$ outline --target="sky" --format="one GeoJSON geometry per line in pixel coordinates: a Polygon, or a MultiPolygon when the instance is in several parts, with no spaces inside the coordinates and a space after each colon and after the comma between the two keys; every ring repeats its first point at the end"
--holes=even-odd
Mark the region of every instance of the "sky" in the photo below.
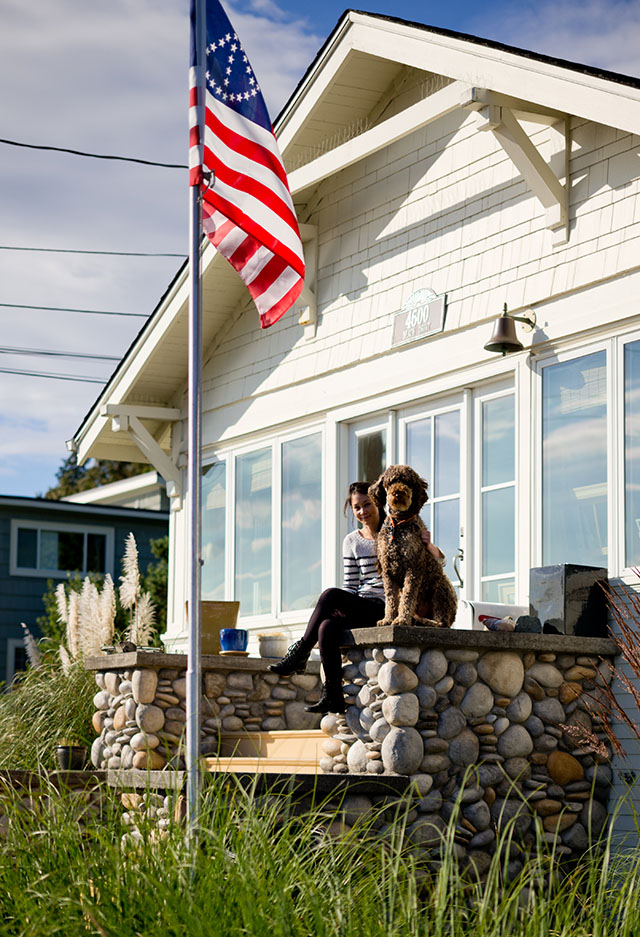
{"type": "MultiPolygon", "coordinates": [[[[45,372],[105,382],[160,299],[187,253],[189,192],[183,169],[153,167],[0,144],[0,495],[38,496],[55,483],[55,474],[67,453],[65,441],[73,436],[101,390],[101,383],[53,379],[7,371],[45,372]],[[127,317],[23,308],[37,306],[135,313],[127,317]],[[113,360],[26,354],[24,350],[105,356],[113,360]],[[171,254],[176,256],[117,256],[63,251],[171,254]]],[[[110,0],[102,5],[79,0],[3,0],[0,36],[0,139],[178,164],[187,161],[188,0],[110,0]]],[[[362,2],[358,8],[474,35],[640,77],[640,4],[635,0],[459,0],[362,2]]],[[[273,121],[344,11],[343,2],[308,3],[297,0],[226,0],[223,4],[258,76],[273,121]]]]}

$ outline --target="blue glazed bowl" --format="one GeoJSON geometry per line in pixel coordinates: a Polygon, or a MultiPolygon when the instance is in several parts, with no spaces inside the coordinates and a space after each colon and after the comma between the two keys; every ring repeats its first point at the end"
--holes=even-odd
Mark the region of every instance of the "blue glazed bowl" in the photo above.
{"type": "Polygon", "coordinates": [[[220,640],[221,650],[226,651],[245,651],[247,647],[248,637],[248,632],[244,629],[229,628],[220,630],[220,640]]]}

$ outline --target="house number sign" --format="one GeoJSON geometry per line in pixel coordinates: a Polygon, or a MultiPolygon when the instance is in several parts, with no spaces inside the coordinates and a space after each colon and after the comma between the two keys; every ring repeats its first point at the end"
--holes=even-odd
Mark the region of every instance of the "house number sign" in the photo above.
{"type": "Polygon", "coordinates": [[[444,326],[446,303],[446,294],[438,296],[432,289],[420,289],[411,294],[403,306],[401,311],[394,316],[393,327],[392,346],[401,345],[443,330],[444,326]]]}

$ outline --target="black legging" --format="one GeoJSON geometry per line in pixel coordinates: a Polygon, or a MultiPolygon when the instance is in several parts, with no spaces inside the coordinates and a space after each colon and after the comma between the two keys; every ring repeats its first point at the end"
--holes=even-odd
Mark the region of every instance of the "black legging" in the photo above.
{"type": "Polygon", "coordinates": [[[317,642],[327,682],[341,683],[342,671],[340,646],[343,630],[355,627],[367,627],[375,625],[384,615],[384,601],[375,599],[368,599],[339,588],[330,588],[321,593],[302,639],[313,647],[317,642]]]}

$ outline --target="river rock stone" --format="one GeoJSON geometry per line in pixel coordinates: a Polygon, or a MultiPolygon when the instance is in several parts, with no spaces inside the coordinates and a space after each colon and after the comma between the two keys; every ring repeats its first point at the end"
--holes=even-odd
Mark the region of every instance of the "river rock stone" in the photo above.
{"type": "Polygon", "coordinates": [[[506,709],[506,717],[513,723],[526,723],[532,713],[532,701],[530,696],[524,692],[520,692],[511,702],[506,709]]]}
{"type": "Polygon", "coordinates": [[[91,762],[95,768],[100,768],[103,759],[104,743],[102,738],[99,737],[94,740],[92,744],[90,758],[91,756],[91,762]]]}
{"type": "Polygon", "coordinates": [[[562,835],[562,842],[576,852],[580,853],[585,851],[589,846],[589,836],[584,826],[580,823],[576,822],[567,830],[562,835]]]}
{"type": "Polygon", "coordinates": [[[410,825],[407,830],[407,839],[414,845],[418,845],[427,848],[432,848],[441,845],[444,840],[444,836],[446,829],[446,824],[439,814],[436,813],[423,816],[410,825]]]}
{"type": "Polygon", "coordinates": [[[565,721],[565,711],[559,699],[547,697],[539,701],[534,702],[533,707],[533,713],[545,722],[553,725],[557,725],[565,721]]]}
{"type": "Polygon", "coordinates": [[[332,736],[337,732],[339,723],[337,714],[329,713],[322,717],[320,724],[320,728],[326,735],[332,736]]]}
{"type": "Polygon", "coordinates": [[[384,718],[378,718],[372,725],[369,732],[372,741],[381,743],[388,734],[391,728],[384,718]]]}
{"type": "Polygon", "coordinates": [[[482,800],[465,806],[462,811],[463,815],[475,828],[479,832],[488,828],[491,822],[491,816],[489,806],[482,800]]]}
{"type": "Polygon", "coordinates": [[[477,670],[473,663],[467,662],[461,662],[457,667],[454,674],[456,684],[466,687],[472,686],[476,681],[478,677],[477,670]]]}
{"type": "Polygon", "coordinates": [[[382,713],[387,722],[393,726],[412,726],[417,723],[419,715],[419,706],[417,696],[413,693],[403,693],[391,696],[383,700],[382,713]]]}
{"type": "Polygon", "coordinates": [[[284,716],[286,723],[288,729],[295,730],[315,729],[318,726],[319,718],[317,714],[307,713],[304,708],[305,704],[300,701],[292,701],[286,703],[284,709],[284,716]]]}
{"type": "Polygon", "coordinates": [[[204,673],[205,695],[211,698],[216,698],[221,695],[226,682],[226,678],[224,674],[215,672],[208,671],[204,673]]]}
{"type": "Polygon", "coordinates": [[[470,719],[478,718],[485,715],[490,712],[494,704],[494,700],[493,693],[486,684],[477,682],[472,684],[467,691],[460,705],[460,710],[470,719]]]}
{"type": "Polygon", "coordinates": [[[453,707],[448,707],[438,716],[438,736],[444,739],[449,739],[453,738],[460,733],[466,724],[466,718],[459,710],[453,707]]]}
{"type": "Polygon", "coordinates": [[[532,737],[536,738],[544,733],[544,725],[541,719],[538,716],[532,715],[525,721],[524,726],[532,737]]]}
{"type": "Polygon", "coordinates": [[[364,707],[360,713],[360,726],[365,732],[369,732],[371,727],[376,720],[376,716],[372,710],[368,707],[364,707]]]}
{"type": "Polygon", "coordinates": [[[522,836],[526,833],[532,822],[527,803],[511,799],[496,798],[490,808],[491,818],[494,825],[500,830],[512,824],[514,831],[518,836],[522,836]]]}
{"type": "Polygon", "coordinates": [[[116,711],[113,718],[113,727],[114,731],[119,732],[125,727],[127,720],[126,710],[124,705],[120,705],[116,711]]]}
{"type": "Polygon", "coordinates": [[[240,671],[236,671],[228,674],[227,676],[226,685],[228,689],[235,689],[250,693],[253,689],[253,676],[249,673],[240,671]]]}
{"type": "Polygon", "coordinates": [[[543,822],[543,827],[547,832],[554,833],[560,833],[572,826],[577,820],[577,814],[566,813],[552,815],[544,817],[543,822]]]}
{"type": "Polygon", "coordinates": [[[133,698],[137,703],[148,704],[153,702],[156,693],[158,682],[158,676],[156,671],[145,669],[136,669],[133,673],[131,682],[133,698]]]}
{"type": "Polygon", "coordinates": [[[510,726],[510,721],[505,717],[500,717],[495,721],[494,726],[494,734],[498,737],[502,735],[510,726]]]}
{"type": "Polygon", "coordinates": [[[508,777],[514,780],[517,779],[521,781],[529,777],[531,773],[530,761],[526,758],[517,756],[506,759],[503,765],[504,770],[508,777]]]}
{"type": "Polygon", "coordinates": [[[404,693],[414,689],[418,683],[418,675],[404,663],[397,663],[393,661],[388,661],[382,665],[378,674],[378,679],[379,685],[383,692],[390,695],[404,693]]]}
{"type": "Polygon", "coordinates": [[[437,699],[437,694],[434,688],[431,686],[420,683],[415,691],[419,704],[420,710],[428,710],[433,709],[437,699]]]}
{"type": "Polygon", "coordinates": [[[166,765],[166,758],[158,751],[152,749],[147,751],[139,751],[134,754],[132,764],[135,769],[142,770],[160,770],[166,765]]]}
{"type": "Polygon", "coordinates": [[[449,767],[451,762],[447,754],[441,753],[425,755],[420,763],[420,770],[432,776],[437,774],[442,771],[446,771],[449,767]]]}
{"type": "Polygon", "coordinates": [[[415,728],[409,727],[399,727],[391,729],[382,742],[381,755],[385,770],[404,775],[416,774],[423,757],[423,745],[422,738],[415,728]]]}
{"type": "Polygon", "coordinates": [[[541,686],[549,688],[559,688],[565,680],[560,670],[552,664],[537,662],[527,670],[527,678],[536,680],[541,686]]]}
{"type": "Polygon", "coordinates": [[[479,677],[496,693],[509,697],[515,697],[522,688],[524,677],[524,668],[522,660],[519,655],[513,652],[487,652],[478,660],[477,667],[479,677]]]}
{"type": "MultiPolygon", "coordinates": [[[[310,674],[295,674],[290,677],[290,681],[292,685],[300,688],[308,692],[315,688],[319,681],[318,675],[310,674]]],[[[255,679],[260,680],[259,676],[255,679]]]]}
{"type": "Polygon", "coordinates": [[[365,773],[367,770],[367,748],[363,741],[359,740],[351,745],[347,754],[347,763],[351,773],[365,773]]]}
{"type": "Polygon", "coordinates": [[[105,688],[111,696],[116,696],[119,691],[119,686],[121,679],[121,675],[115,672],[109,671],[104,673],[104,678],[105,688]]]}
{"type": "Polygon", "coordinates": [[[417,647],[390,647],[382,649],[385,659],[413,664],[417,664],[420,659],[420,649],[417,647]]]}
{"type": "Polygon", "coordinates": [[[562,802],[548,797],[545,797],[533,802],[533,807],[537,814],[543,817],[556,814],[560,812],[563,806],[562,802]]]}
{"type": "Polygon", "coordinates": [[[148,733],[155,733],[161,729],[164,725],[165,719],[164,711],[158,706],[142,704],[137,707],[136,714],[136,723],[141,730],[148,733]]]}
{"type": "Polygon", "coordinates": [[[329,738],[322,742],[322,750],[328,755],[333,757],[341,753],[341,747],[342,743],[338,740],[333,738],[329,738]]]}
{"type": "Polygon", "coordinates": [[[477,736],[470,729],[466,729],[461,732],[450,742],[448,754],[451,762],[459,768],[463,768],[475,763],[478,759],[479,751],[479,741],[477,736]]]}
{"type": "Polygon", "coordinates": [[[442,651],[436,649],[425,651],[422,655],[415,671],[420,682],[424,684],[433,685],[443,678],[446,674],[448,669],[448,663],[447,659],[442,651]]]}
{"type": "Polygon", "coordinates": [[[556,750],[549,754],[547,762],[547,769],[552,779],[558,784],[563,786],[573,781],[581,781],[584,777],[584,769],[578,760],[573,756],[568,753],[556,750]]]}
{"type": "Polygon", "coordinates": [[[605,825],[608,814],[606,807],[596,800],[591,800],[586,802],[580,813],[580,821],[586,830],[590,832],[592,838],[597,838],[600,834],[605,825]]]}
{"type": "Polygon", "coordinates": [[[94,707],[98,710],[107,710],[110,706],[110,700],[111,698],[109,692],[105,690],[101,690],[95,694],[93,701],[94,707]]]}
{"type": "Polygon", "coordinates": [[[527,730],[521,725],[513,725],[500,736],[497,749],[499,754],[506,758],[525,757],[529,755],[533,750],[533,742],[527,730]]]}

